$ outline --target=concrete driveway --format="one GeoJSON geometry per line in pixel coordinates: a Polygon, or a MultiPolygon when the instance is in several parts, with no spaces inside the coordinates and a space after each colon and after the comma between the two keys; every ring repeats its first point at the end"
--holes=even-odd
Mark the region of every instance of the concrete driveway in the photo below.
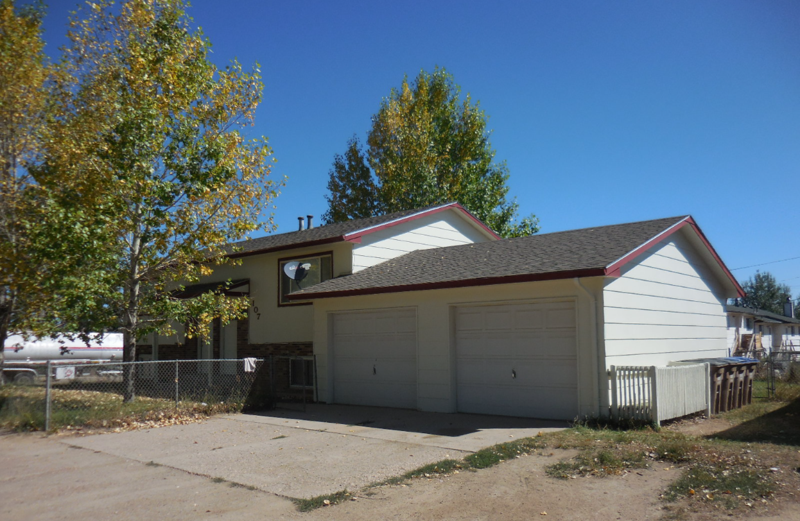
{"type": "Polygon", "coordinates": [[[347,489],[353,491],[433,462],[448,458],[458,459],[487,446],[567,427],[565,422],[460,414],[425,413],[407,410],[310,404],[306,412],[276,411],[261,415],[240,414],[216,417],[202,423],[138,431],[63,439],[67,444],[142,462],[166,466],[192,473],[250,486],[279,495],[294,498],[308,498],[347,489]]]}

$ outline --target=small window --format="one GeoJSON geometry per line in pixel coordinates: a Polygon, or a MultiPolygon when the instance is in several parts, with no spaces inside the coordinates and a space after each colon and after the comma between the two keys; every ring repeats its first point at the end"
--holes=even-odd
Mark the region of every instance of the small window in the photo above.
{"type": "Polygon", "coordinates": [[[763,335],[763,326],[760,325],[758,329],[760,334],[761,332],[763,335]]]}
{"type": "Polygon", "coordinates": [[[332,278],[332,254],[319,255],[300,258],[284,259],[279,261],[280,291],[280,305],[290,305],[293,303],[286,297],[291,293],[314,285],[332,278]],[[304,278],[300,281],[291,279],[285,272],[284,268],[288,262],[298,262],[302,265],[307,265],[304,278]]]}
{"type": "Polygon", "coordinates": [[[745,325],[746,329],[751,330],[753,329],[753,323],[752,319],[748,318],[749,319],[745,319],[745,325]]]}
{"type": "Polygon", "coordinates": [[[313,388],[314,384],[314,377],[313,360],[305,359],[290,359],[290,385],[293,387],[298,387],[313,388]]]}

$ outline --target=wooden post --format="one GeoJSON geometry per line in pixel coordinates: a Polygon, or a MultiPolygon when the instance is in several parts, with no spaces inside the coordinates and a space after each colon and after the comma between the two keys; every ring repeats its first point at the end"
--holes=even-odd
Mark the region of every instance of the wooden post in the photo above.
{"type": "Polygon", "coordinates": [[[650,406],[651,410],[650,416],[651,416],[650,420],[654,422],[656,426],[660,427],[660,417],[658,403],[657,369],[654,365],[647,370],[650,377],[650,382],[651,402],[650,406]]]}
{"type": "Polygon", "coordinates": [[[618,392],[617,377],[616,366],[612,365],[610,369],[609,374],[611,380],[612,396],[611,410],[612,416],[612,421],[616,422],[619,420],[618,407],[618,403],[617,390],[618,392]]]}

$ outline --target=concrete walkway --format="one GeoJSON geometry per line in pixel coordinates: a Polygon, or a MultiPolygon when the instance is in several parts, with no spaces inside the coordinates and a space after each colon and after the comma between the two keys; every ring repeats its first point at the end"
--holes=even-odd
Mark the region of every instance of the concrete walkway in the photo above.
{"type": "Polygon", "coordinates": [[[306,412],[276,411],[262,415],[233,415],[216,417],[202,423],[139,431],[63,439],[68,444],[145,463],[153,463],[213,478],[219,478],[287,497],[307,498],[347,489],[351,491],[442,459],[457,459],[487,446],[566,427],[566,423],[523,419],[461,414],[441,414],[392,409],[328,405],[309,405],[306,412]]]}

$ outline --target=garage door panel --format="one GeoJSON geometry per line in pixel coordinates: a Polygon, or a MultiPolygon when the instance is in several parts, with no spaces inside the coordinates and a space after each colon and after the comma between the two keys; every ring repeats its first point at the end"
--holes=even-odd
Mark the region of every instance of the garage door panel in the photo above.
{"type": "Polygon", "coordinates": [[[334,400],[338,403],[410,408],[416,407],[416,311],[411,309],[336,314],[332,316],[334,334],[332,339],[334,400]]]}
{"type": "Polygon", "coordinates": [[[515,329],[538,329],[544,327],[545,315],[543,311],[531,309],[532,310],[521,310],[516,312],[514,318],[514,325],[515,329]]]}
{"type": "Polygon", "coordinates": [[[373,384],[361,381],[341,383],[336,388],[336,399],[337,403],[371,406],[406,408],[416,408],[416,386],[408,384],[389,383],[373,384]]]}
{"type": "Polygon", "coordinates": [[[551,302],[492,306],[473,306],[458,309],[456,315],[456,374],[459,411],[467,412],[560,419],[573,419],[577,413],[577,347],[574,302],[551,302]]]}
{"type": "Polygon", "coordinates": [[[549,310],[547,313],[547,328],[569,328],[571,329],[575,327],[575,313],[573,309],[562,309],[560,310],[549,310]]]}
{"type": "Polygon", "coordinates": [[[550,419],[573,419],[577,414],[570,415],[565,411],[575,411],[574,402],[577,397],[573,390],[565,388],[537,388],[532,391],[538,399],[531,400],[531,390],[515,387],[502,387],[497,389],[490,395],[481,387],[463,389],[464,399],[473,405],[474,410],[468,412],[484,414],[530,417],[550,419]]]}
{"type": "Polygon", "coordinates": [[[499,330],[504,331],[512,328],[513,324],[513,315],[509,314],[507,310],[503,309],[498,309],[486,312],[485,319],[485,330],[490,331],[499,330]]]}
{"type": "Polygon", "coordinates": [[[532,388],[543,387],[575,387],[577,383],[577,373],[573,370],[575,366],[574,360],[564,360],[552,359],[545,364],[538,362],[527,362],[516,360],[502,360],[476,361],[460,364],[457,375],[460,384],[469,385],[516,386],[528,386],[532,388]]]}
{"type": "Polygon", "coordinates": [[[484,329],[483,313],[465,310],[458,310],[456,314],[456,324],[457,330],[462,331],[477,330],[479,331],[484,329]]]}

